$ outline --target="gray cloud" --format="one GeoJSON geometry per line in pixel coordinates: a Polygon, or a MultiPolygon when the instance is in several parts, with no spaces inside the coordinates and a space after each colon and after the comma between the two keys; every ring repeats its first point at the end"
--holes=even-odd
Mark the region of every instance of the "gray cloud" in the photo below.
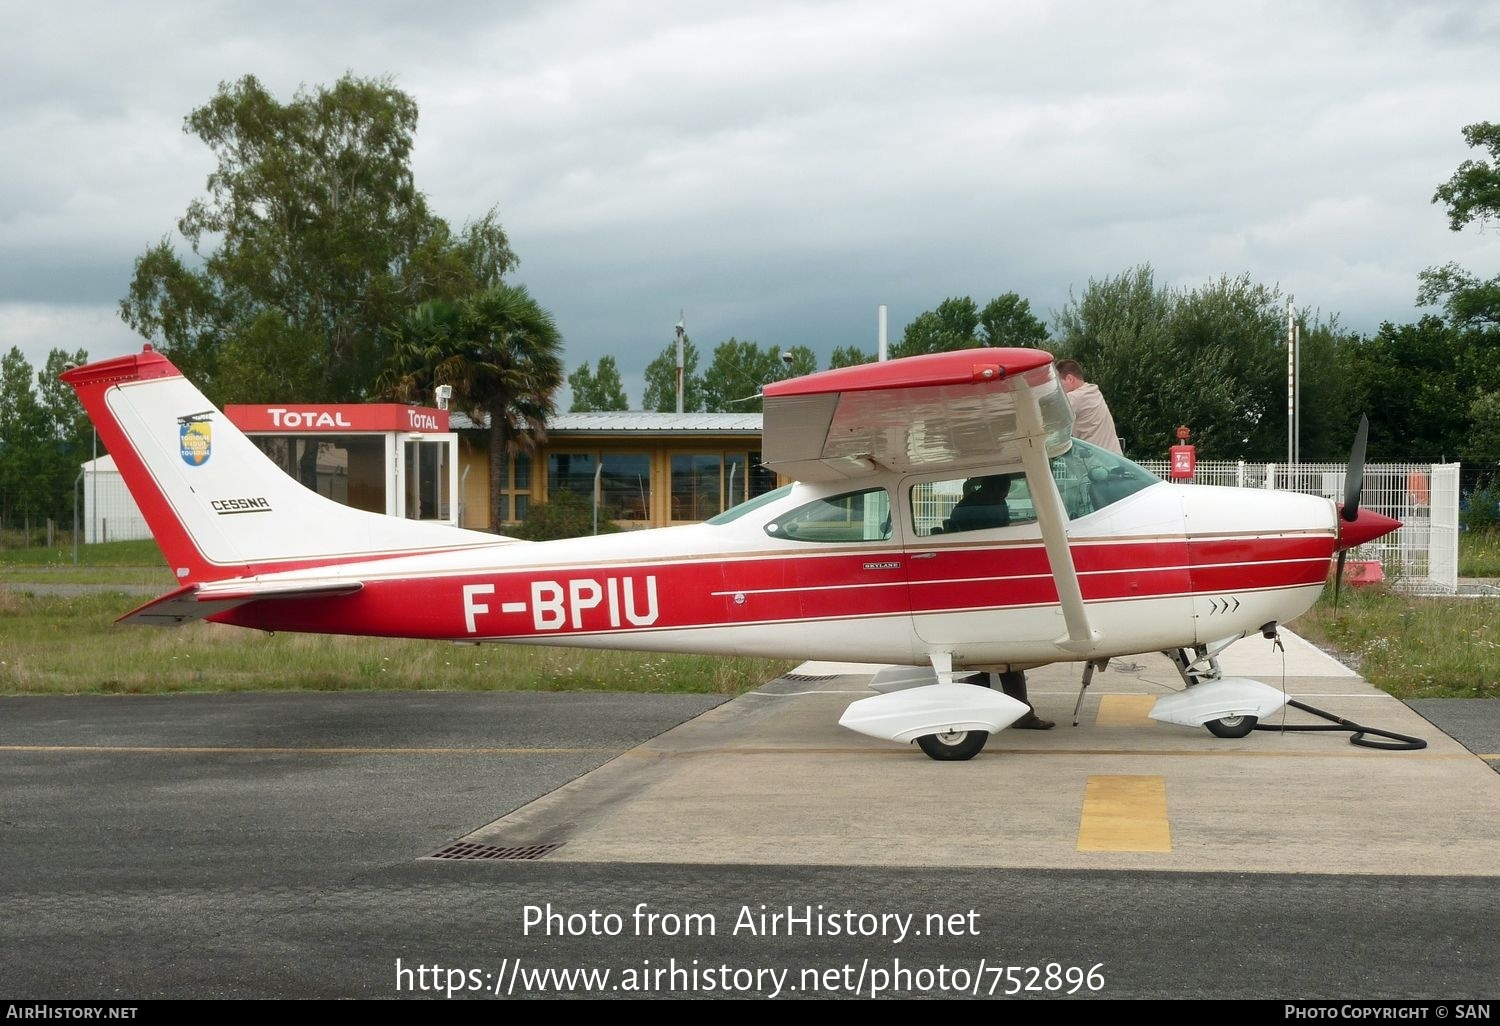
{"type": "Polygon", "coordinates": [[[0,172],[0,346],[21,345],[38,364],[48,349],[47,324],[97,332],[96,356],[137,345],[111,318],[137,255],[168,232],[203,186],[210,158],[181,122],[223,82],[252,72],[282,97],[344,74],[390,75],[420,103],[416,179],[441,214],[458,224],[495,206],[523,260],[518,276],[559,318],[572,366],[614,352],[629,380],[667,341],[680,308],[704,351],[731,335],[765,343],[874,346],[876,305],[889,304],[893,338],[908,319],[949,296],[1020,292],[1043,317],[1095,279],[1150,262],[1163,282],[1188,286],[1244,272],[1361,331],[1412,319],[1417,271],[1453,259],[1484,275],[1500,271],[1500,246],[1493,234],[1450,233],[1431,193],[1469,153],[1458,130],[1474,120],[1496,120],[1498,17],[1492,4],[1288,4],[782,2],[737,9],[686,3],[635,5],[578,1],[528,4],[66,4],[18,11],[1,45],[0,128],[9,144],[0,172]]]}

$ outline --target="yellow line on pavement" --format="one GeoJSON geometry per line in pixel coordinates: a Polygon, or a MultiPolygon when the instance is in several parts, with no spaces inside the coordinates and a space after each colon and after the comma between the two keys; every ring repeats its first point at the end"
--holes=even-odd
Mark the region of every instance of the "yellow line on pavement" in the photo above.
{"type": "Polygon", "coordinates": [[[1149,714],[1156,701],[1156,697],[1151,695],[1131,695],[1109,694],[1101,696],[1095,723],[1102,726],[1156,726],[1156,721],[1150,719],[1149,714]]]}
{"type": "Polygon", "coordinates": [[[1087,780],[1077,845],[1078,851],[1117,852],[1170,852],[1172,848],[1167,812],[1165,778],[1160,776],[1090,776],[1087,780]]]}

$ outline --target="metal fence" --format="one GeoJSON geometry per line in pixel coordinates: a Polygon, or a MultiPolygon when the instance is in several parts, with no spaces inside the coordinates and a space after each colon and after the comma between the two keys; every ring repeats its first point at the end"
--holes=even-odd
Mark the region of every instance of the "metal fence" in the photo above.
{"type": "MultiPolygon", "coordinates": [[[[1400,520],[1403,526],[1396,533],[1350,551],[1349,562],[1378,563],[1384,577],[1400,590],[1425,594],[1456,594],[1458,585],[1459,464],[1378,464],[1365,466],[1361,506],[1400,520]]],[[[1270,464],[1222,461],[1199,461],[1191,483],[1289,490],[1343,501],[1347,464],[1270,464]]],[[[1141,461],[1140,465],[1166,479],[1169,475],[1169,461],[1141,461]]]]}

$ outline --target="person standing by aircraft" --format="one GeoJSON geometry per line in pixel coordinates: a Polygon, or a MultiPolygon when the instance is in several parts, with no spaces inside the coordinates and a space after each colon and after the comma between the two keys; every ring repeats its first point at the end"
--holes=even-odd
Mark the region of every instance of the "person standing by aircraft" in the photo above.
{"type": "Polygon", "coordinates": [[[1069,358],[1057,362],[1056,369],[1074,415],[1074,437],[1116,454],[1123,454],[1112,414],[1098,386],[1088,382],[1079,363],[1069,358]]]}
{"type": "Polygon", "coordinates": [[[1027,705],[1029,711],[1009,726],[1013,728],[1043,730],[1052,729],[1056,723],[1038,716],[1028,697],[1027,680],[1024,671],[1008,671],[997,674],[1002,691],[1008,696],[1027,705]]]}
{"type": "MultiPolygon", "coordinates": [[[[1056,370],[1073,412],[1074,422],[1073,433],[1075,437],[1113,453],[1123,455],[1113,418],[1100,389],[1087,381],[1081,366],[1077,361],[1066,359],[1057,362],[1056,370]]],[[[1025,673],[1020,670],[997,674],[1003,693],[1028,705],[1030,711],[1010,726],[1022,729],[1050,729],[1056,724],[1038,716],[1029,699],[1025,673]]]]}
{"type": "MultiPolygon", "coordinates": [[[[1011,521],[1006,500],[1014,475],[989,475],[969,479],[964,483],[963,496],[950,513],[943,528],[933,533],[954,533],[1007,526],[1011,521]]],[[[982,680],[985,686],[993,686],[997,679],[1003,693],[1029,706],[1028,712],[1011,724],[1012,728],[1046,730],[1055,726],[1055,722],[1038,717],[1029,699],[1025,673],[1021,671],[1008,671],[995,674],[985,674],[982,680]]]]}

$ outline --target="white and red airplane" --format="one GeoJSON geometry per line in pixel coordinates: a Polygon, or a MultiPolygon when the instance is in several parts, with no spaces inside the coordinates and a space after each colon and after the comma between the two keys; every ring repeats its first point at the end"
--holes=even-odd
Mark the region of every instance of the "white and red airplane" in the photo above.
{"type": "Polygon", "coordinates": [[[1256,681],[1223,676],[1214,655],[1250,632],[1269,635],[1316,602],[1336,554],[1395,530],[1400,522],[1358,507],[1361,441],[1342,511],[1327,499],[1286,492],[1167,483],[1127,460],[1071,438],[1072,416],[1049,353],[1026,349],[981,349],[930,355],[828,371],[765,386],[765,463],[794,482],[696,525],[537,543],[357,511],[321,497],[280,470],[149,344],[142,352],[66,371],[181,586],[122,617],[122,622],[167,625],[198,619],[264,630],[887,663],[871,684],[880,694],[852,703],[840,723],[869,735],[918,745],[934,759],[967,759],[1029,710],[1023,702],[965,680],[1065,661],[1084,663],[1084,682],[1111,657],[1158,651],[1172,656],[1187,687],[1157,700],[1152,717],[1239,738],[1287,702],[1284,693],[1256,681]]]}

